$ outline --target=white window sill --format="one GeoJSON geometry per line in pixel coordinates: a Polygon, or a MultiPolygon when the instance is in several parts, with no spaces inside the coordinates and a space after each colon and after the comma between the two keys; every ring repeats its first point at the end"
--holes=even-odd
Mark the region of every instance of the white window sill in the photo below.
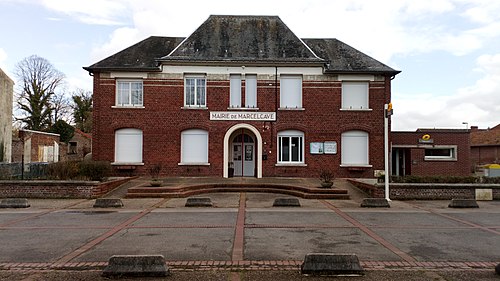
{"type": "Polygon", "coordinates": [[[342,108],[340,108],[340,111],[357,111],[366,112],[373,111],[373,109],[368,108],[364,109],[360,108],[360,109],[342,108]]]}
{"type": "Polygon", "coordinates": [[[231,110],[246,110],[250,111],[254,110],[257,111],[260,109],[256,107],[229,107],[226,109],[231,110]]]}
{"type": "Polygon", "coordinates": [[[182,109],[197,110],[206,110],[209,108],[205,106],[185,106],[180,108],[182,109]]]}
{"type": "Polygon", "coordinates": [[[278,110],[288,111],[286,110],[293,111],[303,111],[306,109],[302,107],[300,108],[292,108],[284,107],[286,108],[281,107],[278,110]]]}
{"type": "Polygon", "coordinates": [[[341,164],[340,167],[353,168],[370,168],[374,166],[367,164],[359,164],[361,165],[353,164],[341,164]]]}
{"type": "Polygon", "coordinates": [[[182,162],[177,164],[179,165],[177,166],[210,166],[210,163],[202,163],[204,162],[196,163],[186,163],[182,162]]]}
{"type": "Polygon", "coordinates": [[[455,158],[438,158],[428,157],[424,157],[424,160],[427,161],[441,161],[454,162],[458,160],[455,158]]]}
{"type": "Polygon", "coordinates": [[[142,106],[132,106],[126,105],[128,106],[114,105],[116,106],[111,106],[111,108],[115,108],[128,109],[143,109],[146,107],[142,106]]]}
{"type": "Polygon", "coordinates": [[[114,162],[112,163],[111,164],[111,165],[118,166],[122,165],[125,166],[142,166],[145,164],[141,162],[114,162]]]}
{"type": "Polygon", "coordinates": [[[308,165],[304,163],[276,163],[275,166],[280,167],[305,167],[308,165]]]}

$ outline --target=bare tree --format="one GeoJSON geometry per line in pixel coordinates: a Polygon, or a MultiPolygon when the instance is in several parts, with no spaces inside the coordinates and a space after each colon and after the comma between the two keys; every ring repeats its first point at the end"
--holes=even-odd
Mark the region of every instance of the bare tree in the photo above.
{"type": "Polygon", "coordinates": [[[54,68],[50,62],[44,58],[34,55],[24,59],[17,64],[15,68],[15,75],[18,80],[18,85],[20,85],[20,90],[17,97],[17,105],[19,109],[23,113],[21,117],[16,117],[16,119],[23,122],[26,129],[37,130],[42,130],[50,126],[53,110],[51,103],[51,99],[57,87],[61,85],[66,75],[54,68]]]}
{"type": "Polygon", "coordinates": [[[50,104],[51,108],[51,113],[50,126],[56,124],[58,120],[63,120],[68,123],[70,122],[71,118],[71,108],[70,99],[66,96],[65,92],[58,91],[51,96],[51,100],[50,104]]]}

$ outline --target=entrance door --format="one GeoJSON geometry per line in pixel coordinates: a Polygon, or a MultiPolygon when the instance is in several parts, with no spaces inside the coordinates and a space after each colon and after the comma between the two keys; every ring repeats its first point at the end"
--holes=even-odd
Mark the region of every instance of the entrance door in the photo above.
{"type": "Polygon", "coordinates": [[[403,176],[410,175],[411,173],[411,164],[409,154],[410,154],[409,149],[401,148],[394,148],[392,151],[392,175],[397,176],[403,176]]]}
{"type": "Polygon", "coordinates": [[[253,177],[255,174],[255,146],[254,141],[252,137],[246,134],[240,134],[234,138],[233,143],[233,158],[234,172],[234,176],[248,176],[253,177]]]}

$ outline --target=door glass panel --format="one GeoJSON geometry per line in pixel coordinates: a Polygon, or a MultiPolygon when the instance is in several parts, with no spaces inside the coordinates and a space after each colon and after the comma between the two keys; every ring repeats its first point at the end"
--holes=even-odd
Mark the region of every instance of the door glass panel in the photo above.
{"type": "Polygon", "coordinates": [[[234,145],[233,148],[234,146],[233,155],[233,160],[236,161],[241,161],[242,159],[241,146],[239,145],[234,145]]]}
{"type": "Polygon", "coordinates": [[[253,161],[253,145],[245,145],[245,161],[253,161]]]}

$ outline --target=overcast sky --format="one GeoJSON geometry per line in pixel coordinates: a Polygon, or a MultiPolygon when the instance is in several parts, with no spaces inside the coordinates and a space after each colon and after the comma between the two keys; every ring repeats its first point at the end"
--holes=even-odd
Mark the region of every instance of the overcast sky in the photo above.
{"type": "Polygon", "coordinates": [[[0,0],[0,67],[14,80],[13,72],[16,64],[23,59],[34,54],[45,58],[66,75],[66,91],[70,92],[78,88],[92,91],[92,79],[81,67],[88,66],[149,36],[188,36],[212,14],[227,15],[278,15],[299,38],[336,38],[394,68],[402,71],[392,82],[392,100],[395,113],[392,120],[393,130],[414,130],[418,128],[463,128],[474,125],[484,128],[492,127],[500,123],[500,0],[340,0],[328,0],[280,1],[256,0],[245,2],[215,0],[205,1],[121,0],[0,0]]]}

